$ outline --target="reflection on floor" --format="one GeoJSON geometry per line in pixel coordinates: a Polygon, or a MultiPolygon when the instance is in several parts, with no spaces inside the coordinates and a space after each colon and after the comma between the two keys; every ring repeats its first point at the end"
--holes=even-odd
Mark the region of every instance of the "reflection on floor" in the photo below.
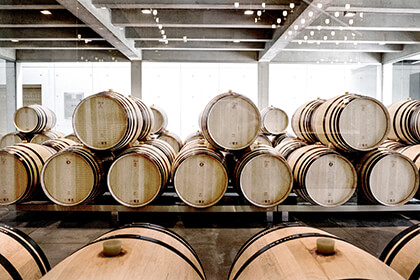
{"type": "MultiPolygon", "coordinates": [[[[260,213],[120,213],[120,225],[136,222],[146,222],[161,225],[173,230],[186,239],[196,251],[204,266],[208,279],[226,279],[232,261],[240,247],[254,234],[266,227],[265,215],[260,213]]],[[[9,211],[4,208],[0,208],[0,222],[16,227],[26,233],[38,243],[46,254],[52,267],[79,248],[113,228],[110,213],[44,212],[21,212],[9,211]]],[[[382,212],[384,213],[302,213],[290,214],[290,221],[300,221],[310,226],[319,228],[338,236],[369,252],[375,256],[379,256],[386,244],[398,233],[412,224],[420,222],[420,212],[396,213],[382,212]]],[[[280,222],[281,217],[275,216],[275,222],[280,222]]]]}

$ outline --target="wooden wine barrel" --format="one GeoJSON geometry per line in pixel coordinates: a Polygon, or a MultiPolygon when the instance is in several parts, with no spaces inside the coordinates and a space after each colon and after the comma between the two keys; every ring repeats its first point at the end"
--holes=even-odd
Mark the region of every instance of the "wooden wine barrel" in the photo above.
{"type": "Polygon", "coordinates": [[[420,107],[420,100],[412,100],[410,99],[397,102],[388,107],[391,123],[391,129],[388,137],[393,140],[401,140],[404,142],[411,144],[420,144],[420,133],[419,129],[420,125],[420,117],[419,113],[420,107]]]}
{"type": "Polygon", "coordinates": [[[284,139],[289,138],[288,134],[287,133],[283,133],[281,134],[280,134],[274,137],[272,141],[272,146],[275,147],[281,143],[284,139]]]}
{"type": "Polygon", "coordinates": [[[398,152],[402,149],[406,147],[406,145],[398,141],[391,140],[387,139],[389,140],[385,140],[381,145],[380,148],[383,148],[392,150],[398,152]]]}
{"type": "Polygon", "coordinates": [[[68,280],[77,279],[92,279],[90,280],[115,279],[126,280],[135,278],[140,279],[169,279],[174,280],[178,279],[205,280],[206,278],[203,268],[195,252],[185,240],[174,232],[159,226],[147,224],[138,224],[114,230],[104,235],[83,247],[64,260],[52,269],[43,279],[47,280],[52,279],[64,279],[68,280]],[[115,256],[105,256],[103,252],[104,243],[112,240],[119,240],[121,243],[121,252],[115,256]]]}
{"type": "Polygon", "coordinates": [[[117,201],[123,205],[131,207],[139,207],[147,205],[160,195],[167,183],[171,170],[171,163],[164,152],[155,146],[148,144],[142,144],[128,149],[118,156],[109,169],[107,182],[110,193],[117,201]]]}
{"type": "Polygon", "coordinates": [[[115,92],[109,91],[89,96],[81,101],[75,109],[73,116],[73,129],[77,137],[83,144],[92,149],[99,150],[113,150],[122,148],[138,139],[142,131],[142,127],[143,121],[141,112],[137,104],[131,99],[115,92]]]}
{"type": "Polygon", "coordinates": [[[48,140],[42,143],[42,145],[47,146],[52,148],[58,152],[67,148],[68,147],[75,145],[80,145],[80,143],[74,141],[69,139],[63,138],[57,138],[59,139],[54,139],[48,140]]]}
{"type": "Polygon", "coordinates": [[[259,134],[257,138],[254,142],[253,144],[254,146],[257,145],[262,145],[260,144],[265,145],[271,147],[272,147],[272,143],[270,139],[265,135],[263,134],[259,134]]]}
{"type": "Polygon", "coordinates": [[[7,205],[24,201],[30,199],[37,191],[39,184],[40,173],[44,164],[55,152],[55,150],[45,146],[29,143],[22,143],[6,147],[0,150],[0,169],[2,173],[0,177],[0,205],[7,205]]]}
{"type": "Polygon", "coordinates": [[[312,204],[317,204],[326,207],[332,207],[340,205],[349,200],[355,192],[357,183],[357,174],[352,164],[345,158],[333,150],[321,145],[310,145],[299,148],[289,155],[287,160],[291,168],[296,183],[294,191],[301,197],[312,204]]]}
{"type": "Polygon", "coordinates": [[[2,136],[0,140],[0,148],[3,148],[7,146],[11,146],[17,143],[21,143],[25,141],[29,141],[30,139],[30,135],[21,133],[19,132],[12,132],[2,136]]]}
{"type": "Polygon", "coordinates": [[[293,182],[293,177],[289,166],[284,158],[271,147],[264,145],[259,145],[247,153],[245,153],[235,166],[234,174],[235,184],[237,188],[248,201],[253,204],[260,207],[272,207],[278,205],[286,199],[292,190],[293,182]]]}
{"type": "Polygon", "coordinates": [[[412,160],[402,154],[386,149],[378,149],[363,156],[358,163],[357,167],[360,190],[359,194],[361,194],[372,203],[377,203],[388,206],[399,206],[404,204],[414,197],[419,187],[419,174],[418,169],[412,160]]]}
{"type": "MultiPolygon", "coordinates": [[[[418,169],[420,169],[420,145],[414,145],[412,146],[408,146],[399,150],[399,152],[411,159],[414,162],[418,169]]],[[[420,199],[420,187],[415,195],[415,198],[420,199]]]]}
{"type": "Polygon", "coordinates": [[[326,101],[321,99],[318,99],[307,102],[299,107],[292,116],[291,123],[291,127],[297,137],[310,143],[315,143],[319,141],[316,135],[315,130],[313,123],[315,115],[316,110],[326,101]]]}
{"type": "Polygon", "coordinates": [[[351,94],[345,94],[328,100],[318,107],[315,114],[314,125],[318,139],[325,145],[331,144],[338,149],[351,152],[358,151],[369,151],[379,146],[386,138],[390,129],[390,118],[387,110],[384,105],[375,99],[370,97],[351,94]]]}
{"type": "Polygon", "coordinates": [[[142,125],[142,129],[140,134],[138,138],[138,140],[143,140],[147,138],[151,132],[153,126],[154,120],[154,115],[152,111],[149,106],[148,106],[139,98],[132,96],[128,96],[133,100],[134,100],[138,107],[141,113],[143,122],[142,125]]]}
{"type": "Polygon", "coordinates": [[[169,161],[172,166],[173,161],[175,160],[176,154],[171,145],[164,141],[159,139],[151,139],[143,142],[141,143],[143,143],[152,145],[159,149],[164,153],[166,157],[169,161]]]}
{"type": "Polygon", "coordinates": [[[69,134],[65,136],[64,137],[64,138],[72,140],[79,143],[82,143],[77,137],[74,133],[70,133],[72,134],[69,134]]]}
{"type": "Polygon", "coordinates": [[[15,112],[14,117],[14,124],[17,130],[24,133],[34,133],[41,132],[45,130],[50,130],[55,126],[56,122],[56,117],[55,113],[46,107],[39,105],[34,104],[34,105],[25,106],[20,108],[15,112]]]}
{"type": "Polygon", "coordinates": [[[279,108],[272,106],[264,108],[261,112],[261,130],[264,134],[271,135],[278,135],[285,131],[287,128],[289,121],[289,119],[286,112],[285,112],[279,108]]]}
{"type": "Polygon", "coordinates": [[[56,139],[60,138],[64,136],[65,135],[60,132],[51,130],[47,131],[44,131],[40,133],[35,134],[30,141],[31,143],[40,144],[44,143],[44,142],[52,139],[56,139]]]}
{"type": "Polygon", "coordinates": [[[250,146],[258,136],[261,125],[261,119],[259,110],[249,98],[234,92],[229,92],[217,96],[210,101],[205,108],[201,117],[200,124],[203,135],[208,142],[213,146],[223,150],[241,150],[250,146]]]}
{"type": "Polygon", "coordinates": [[[23,279],[39,279],[50,270],[50,265],[42,249],[27,235],[19,230],[4,224],[0,223],[0,279],[12,279],[16,280],[23,279]]]}
{"type": "Polygon", "coordinates": [[[166,129],[168,123],[168,119],[167,115],[163,109],[154,105],[153,104],[150,108],[152,111],[154,119],[153,125],[151,129],[151,134],[157,134],[161,132],[166,129]]]}
{"type": "Polygon", "coordinates": [[[228,280],[283,279],[287,280],[320,279],[403,279],[400,275],[373,256],[338,237],[318,229],[293,224],[289,225],[285,224],[269,228],[255,235],[243,245],[235,257],[228,276],[228,280]],[[319,253],[317,249],[317,243],[320,238],[322,241],[333,242],[335,250],[330,254],[319,253]]]}
{"type": "Polygon", "coordinates": [[[400,274],[405,279],[413,280],[416,279],[420,279],[420,224],[415,224],[400,233],[390,241],[383,251],[380,257],[382,261],[400,274]]]}
{"type": "Polygon", "coordinates": [[[47,161],[41,173],[41,183],[43,191],[48,198],[55,203],[64,206],[72,206],[84,203],[90,202],[98,196],[103,193],[106,176],[106,162],[110,159],[103,156],[99,157],[90,150],[80,145],[75,145],[67,148],[56,154],[47,161]]]}
{"type": "Polygon", "coordinates": [[[176,154],[177,153],[178,153],[182,147],[183,145],[182,139],[179,136],[172,132],[165,130],[158,134],[157,138],[166,142],[172,147],[176,154]]]}
{"type": "Polygon", "coordinates": [[[280,142],[276,147],[275,145],[275,150],[281,154],[285,159],[288,159],[289,155],[294,151],[297,149],[308,145],[307,143],[300,140],[296,138],[285,138],[284,140],[280,142]]]}
{"type": "Polygon", "coordinates": [[[227,167],[222,154],[211,148],[204,140],[197,139],[194,141],[190,142],[184,146],[178,154],[174,162],[172,169],[172,180],[175,189],[179,197],[188,205],[198,208],[203,208],[211,206],[217,203],[224,195],[227,189],[228,183],[228,174],[227,167]]]}
{"type": "Polygon", "coordinates": [[[184,141],[184,145],[189,142],[196,139],[205,139],[201,131],[197,130],[199,131],[192,133],[186,137],[184,141]]]}

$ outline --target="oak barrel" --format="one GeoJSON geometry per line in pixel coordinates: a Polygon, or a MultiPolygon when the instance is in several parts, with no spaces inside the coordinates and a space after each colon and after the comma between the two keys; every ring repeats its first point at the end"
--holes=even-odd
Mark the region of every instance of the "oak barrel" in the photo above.
{"type": "Polygon", "coordinates": [[[283,279],[287,280],[320,279],[402,279],[400,275],[370,254],[338,237],[321,230],[297,224],[283,224],[268,228],[250,238],[242,247],[235,257],[228,276],[228,280],[283,279]],[[317,250],[317,241],[321,238],[330,242],[334,242],[335,251],[328,255],[321,254],[317,250]]]}
{"type": "Polygon", "coordinates": [[[244,154],[235,166],[234,175],[235,185],[242,195],[251,203],[260,207],[272,207],[278,205],[286,199],[292,190],[293,182],[293,177],[289,166],[286,161],[274,148],[264,145],[258,145],[250,151],[244,154]]]}
{"type": "Polygon", "coordinates": [[[402,143],[398,141],[387,139],[381,144],[380,148],[384,148],[392,150],[398,152],[402,149],[406,147],[407,147],[407,145],[402,143]]]}
{"type": "Polygon", "coordinates": [[[384,249],[380,257],[382,261],[396,271],[406,279],[413,280],[420,279],[420,224],[416,224],[406,229],[393,238],[384,249]]]}
{"type": "Polygon", "coordinates": [[[168,122],[168,118],[166,112],[161,108],[157,106],[153,105],[149,107],[152,111],[154,120],[153,123],[150,134],[157,134],[161,132],[166,129],[168,122]]]}
{"type": "Polygon", "coordinates": [[[56,122],[56,117],[55,113],[46,107],[39,105],[34,104],[34,105],[25,106],[20,108],[15,112],[14,117],[14,124],[17,130],[24,133],[34,133],[41,132],[45,130],[50,130],[55,126],[56,122]]]}
{"type": "Polygon", "coordinates": [[[74,133],[70,133],[72,134],[69,134],[65,136],[64,137],[64,138],[72,140],[79,143],[82,143],[77,137],[74,133]]]}
{"type": "Polygon", "coordinates": [[[202,280],[206,279],[203,268],[199,260],[197,255],[190,245],[181,237],[177,234],[167,229],[160,226],[148,224],[135,224],[114,230],[103,235],[80,249],[65,259],[51,270],[44,278],[45,280],[54,279],[92,279],[90,280],[115,279],[125,280],[132,279],[167,279],[176,280],[181,279],[202,280]],[[102,251],[104,242],[112,240],[117,240],[121,242],[121,252],[115,256],[105,256],[102,251]]]}
{"type": "Polygon", "coordinates": [[[64,206],[73,206],[91,201],[103,193],[106,177],[106,163],[111,159],[104,156],[99,156],[89,149],[80,145],[71,146],[59,152],[50,158],[43,167],[41,174],[41,183],[43,191],[48,198],[55,203],[64,206]]]}
{"type": "Polygon", "coordinates": [[[159,139],[152,139],[148,140],[141,143],[149,144],[156,147],[157,148],[163,152],[170,163],[172,166],[173,161],[175,160],[176,154],[171,145],[164,141],[159,139]]]}
{"type": "Polygon", "coordinates": [[[11,146],[17,143],[21,143],[25,141],[29,141],[31,136],[27,134],[25,134],[18,132],[12,132],[2,136],[0,140],[0,148],[3,148],[7,146],[11,146]]]}
{"type": "Polygon", "coordinates": [[[147,138],[151,132],[153,126],[154,120],[154,115],[150,107],[145,104],[141,99],[133,96],[128,96],[133,100],[134,100],[140,111],[142,116],[142,121],[143,121],[142,125],[142,129],[140,134],[138,138],[138,140],[142,140],[147,138]]]}
{"type": "Polygon", "coordinates": [[[6,147],[0,150],[0,169],[2,173],[0,177],[0,205],[7,205],[24,201],[30,199],[38,190],[41,170],[44,164],[56,151],[46,146],[29,143],[22,143],[6,147]]]}
{"type": "Polygon", "coordinates": [[[297,137],[310,143],[314,143],[319,141],[316,135],[315,130],[313,123],[315,115],[316,110],[326,101],[321,99],[317,99],[305,103],[298,108],[292,116],[291,123],[291,127],[297,137]]]}
{"type": "Polygon", "coordinates": [[[393,140],[401,140],[404,142],[411,144],[420,144],[420,116],[419,112],[420,108],[420,101],[408,99],[397,102],[388,107],[389,112],[391,120],[391,129],[388,137],[393,140]]]}
{"type": "Polygon", "coordinates": [[[179,197],[188,205],[198,208],[203,208],[211,206],[217,203],[224,195],[227,189],[228,183],[228,173],[226,164],[223,155],[219,152],[215,150],[204,140],[197,139],[186,144],[177,155],[172,167],[172,180],[175,189],[179,197]]]}
{"type": "Polygon", "coordinates": [[[195,132],[188,135],[185,139],[183,143],[185,145],[187,143],[196,139],[204,139],[204,137],[201,131],[200,132],[199,130],[195,132]]]}
{"type": "Polygon", "coordinates": [[[386,149],[379,149],[365,154],[356,165],[357,167],[360,190],[359,195],[361,194],[371,202],[389,206],[399,206],[404,204],[414,197],[419,187],[419,172],[414,162],[407,157],[397,152],[386,149]]]}
{"type": "MultiPolygon", "coordinates": [[[[418,169],[420,169],[420,145],[414,145],[412,146],[408,146],[399,150],[399,152],[411,159],[414,162],[418,169]]],[[[415,198],[420,199],[420,188],[419,188],[415,196],[415,198]]]]}
{"type": "Polygon", "coordinates": [[[77,137],[83,144],[92,149],[99,150],[113,150],[122,148],[138,139],[143,130],[142,126],[143,122],[141,111],[135,101],[118,93],[110,91],[106,91],[93,95],[89,96],[81,101],[74,110],[73,117],[73,129],[77,137]]]}
{"type": "Polygon", "coordinates": [[[272,141],[272,146],[275,147],[281,143],[284,139],[289,138],[289,135],[287,133],[283,133],[281,134],[280,134],[274,137],[272,141]]]}
{"type": "Polygon", "coordinates": [[[265,145],[271,147],[272,147],[272,143],[270,139],[269,139],[267,135],[263,134],[259,134],[257,138],[251,146],[252,147],[254,145],[261,145],[259,144],[265,145]]]}
{"type": "Polygon", "coordinates": [[[118,156],[109,169],[107,180],[110,193],[117,201],[123,205],[131,207],[139,207],[147,205],[160,195],[166,185],[170,175],[171,169],[171,161],[163,151],[154,145],[148,144],[139,144],[139,145],[128,149],[118,156]]]}
{"type": "Polygon", "coordinates": [[[182,139],[176,134],[172,132],[166,130],[164,131],[163,131],[157,135],[157,139],[163,140],[164,141],[168,143],[172,147],[176,154],[177,153],[178,153],[182,147],[183,145],[182,139]]]}
{"type": "Polygon", "coordinates": [[[50,265],[42,249],[27,235],[19,230],[4,224],[0,223],[0,279],[12,279],[16,280],[23,279],[39,279],[50,270],[50,265]]]}
{"type": "Polygon", "coordinates": [[[287,128],[289,121],[289,117],[288,119],[287,113],[279,108],[273,106],[269,106],[261,110],[261,130],[264,134],[271,135],[277,135],[285,131],[287,128]]]}
{"type": "Polygon", "coordinates": [[[307,143],[300,140],[296,138],[284,138],[276,147],[275,145],[275,150],[281,154],[285,159],[288,159],[289,155],[294,151],[297,149],[308,145],[307,143]]]}
{"type": "Polygon", "coordinates": [[[288,156],[287,160],[291,168],[296,183],[294,191],[301,197],[312,204],[317,204],[326,207],[332,207],[340,205],[349,200],[355,192],[357,183],[357,174],[351,162],[333,150],[321,145],[312,144],[297,149],[288,156]]]}
{"type": "Polygon", "coordinates": [[[203,111],[200,121],[200,125],[203,135],[208,142],[213,146],[223,150],[241,150],[250,146],[258,136],[261,125],[261,119],[259,110],[249,98],[234,92],[228,92],[215,97],[208,103],[203,111]]]}
{"type": "Polygon", "coordinates": [[[367,151],[372,150],[377,147],[387,138],[390,127],[390,117],[388,111],[381,102],[373,98],[354,94],[346,94],[331,98],[318,107],[315,114],[314,125],[317,137],[325,146],[331,144],[336,148],[343,151],[353,152],[358,151],[367,151]]]}
{"type": "Polygon", "coordinates": [[[37,144],[41,144],[51,139],[56,139],[60,138],[64,136],[61,132],[50,130],[46,131],[45,131],[35,134],[32,138],[30,142],[33,143],[37,144]]]}
{"type": "Polygon", "coordinates": [[[54,139],[48,140],[42,143],[42,145],[47,146],[52,148],[58,152],[67,148],[68,147],[75,145],[80,145],[80,143],[74,141],[69,139],[63,138],[57,138],[59,139],[54,139]]]}

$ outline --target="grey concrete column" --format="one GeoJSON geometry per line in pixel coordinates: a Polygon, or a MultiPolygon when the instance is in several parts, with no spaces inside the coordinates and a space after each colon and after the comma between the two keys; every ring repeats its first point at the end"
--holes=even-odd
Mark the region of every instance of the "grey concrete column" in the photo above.
{"type": "Polygon", "coordinates": [[[269,102],[269,62],[258,62],[258,106],[260,110],[268,106],[269,102]]]}
{"type": "Polygon", "coordinates": [[[142,97],[142,61],[132,61],[131,64],[131,95],[137,97],[141,99],[142,97]]]}
{"type": "Polygon", "coordinates": [[[14,113],[16,109],[16,63],[11,61],[6,61],[6,100],[7,104],[6,108],[6,112],[7,130],[10,131],[14,131],[15,129],[13,123],[13,119],[14,113]]]}

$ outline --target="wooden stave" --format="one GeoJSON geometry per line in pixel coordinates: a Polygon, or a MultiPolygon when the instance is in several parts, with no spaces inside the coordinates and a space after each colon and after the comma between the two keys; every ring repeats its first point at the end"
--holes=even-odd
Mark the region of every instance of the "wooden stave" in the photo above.
{"type": "Polygon", "coordinates": [[[202,134],[207,141],[213,146],[221,150],[230,151],[236,151],[245,149],[251,145],[255,140],[258,136],[259,131],[261,126],[261,117],[260,113],[258,109],[252,101],[248,98],[244,96],[237,93],[231,92],[227,92],[229,93],[224,93],[217,96],[212,99],[206,106],[202,112],[200,116],[201,116],[199,122],[202,134]],[[208,118],[214,106],[220,101],[225,98],[231,98],[229,97],[239,98],[247,103],[254,109],[255,113],[256,121],[258,124],[255,131],[254,135],[247,140],[245,144],[236,147],[228,146],[224,146],[217,142],[212,135],[208,128],[208,118]]]}
{"type": "Polygon", "coordinates": [[[284,138],[276,147],[275,145],[275,150],[279,153],[287,160],[287,159],[291,153],[297,149],[308,145],[307,143],[296,138],[284,138]]]}
{"type": "Polygon", "coordinates": [[[142,127],[142,131],[139,137],[138,136],[138,140],[143,140],[147,138],[149,136],[152,129],[153,124],[154,120],[154,116],[152,111],[149,106],[148,106],[139,98],[133,96],[129,96],[129,98],[133,99],[139,108],[139,109],[141,113],[143,122],[142,127]]]}
{"type": "Polygon", "coordinates": [[[162,151],[165,155],[169,161],[171,165],[175,159],[176,155],[176,153],[173,149],[171,145],[164,141],[159,139],[152,139],[148,140],[141,143],[149,144],[156,147],[162,151]]]}
{"type": "Polygon", "coordinates": [[[398,141],[387,139],[381,144],[379,148],[383,148],[392,150],[398,152],[406,147],[406,145],[398,141]]]}
{"type": "Polygon", "coordinates": [[[317,137],[313,123],[316,111],[326,100],[318,99],[304,103],[296,110],[292,116],[291,123],[291,127],[297,137],[309,143],[315,143],[319,141],[318,137],[317,137]]]}
{"type": "Polygon", "coordinates": [[[69,139],[63,138],[56,138],[58,139],[54,139],[48,140],[42,143],[42,145],[52,148],[58,152],[65,149],[70,146],[75,145],[80,145],[80,143],[74,141],[69,139]]]}
{"type": "Polygon", "coordinates": [[[389,112],[391,120],[391,128],[389,133],[388,138],[392,140],[401,140],[409,144],[416,144],[420,143],[420,134],[415,134],[419,132],[416,128],[416,124],[413,125],[413,122],[419,121],[418,111],[420,107],[420,101],[408,99],[397,102],[388,107],[389,112]]]}
{"type": "MultiPolygon", "coordinates": [[[[43,251],[36,242],[27,235],[19,230],[2,223],[0,223],[0,242],[2,245],[0,248],[0,256],[6,259],[7,263],[10,263],[12,267],[16,270],[17,275],[22,279],[39,279],[50,270],[50,265],[43,251]],[[18,264],[23,261],[23,264],[18,264]]],[[[0,279],[9,279],[11,275],[10,271],[7,275],[3,275],[0,271],[0,279]]],[[[5,268],[1,262],[0,267],[5,268]]]]}
{"type": "Polygon", "coordinates": [[[204,208],[209,207],[215,204],[220,201],[223,197],[227,189],[228,185],[228,169],[223,154],[214,149],[207,141],[199,139],[195,139],[194,141],[191,141],[184,146],[178,154],[172,166],[171,179],[174,185],[175,190],[180,198],[183,201],[190,206],[198,208],[204,208]],[[177,187],[176,179],[177,171],[184,161],[194,156],[198,156],[203,157],[206,159],[208,158],[217,162],[221,167],[224,172],[225,182],[226,183],[222,186],[222,190],[210,201],[205,204],[196,203],[192,202],[185,198],[184,199],[184,194],[180,190],[180,186],[177,187]]]}
{"type": "Polygon", "coordinates": [[[160,124],[157,123],[157,119],[155,117],[154,119],[154,123],[151,129],[151,134],[158,134],[166,129],[168,122],[168,118],[166,112],[161,108],[153,104],[150,108],[152,110],[153,114],[158,114],[162,120],[162,123],[160,124]]]}
{"type": "Polygon", "coordinates": [[[381,102],[371,97],[354,94],[346,94],[334,97],[321,104],[316,111],[313,123],[317,137],[323,145],[333,145],[333,147],[342,151],[349,152],[369,151],[374,149],[381,145],[382,142],[386,140],[391,127],[390,118],[388,111],[381,102]],[[340,115],[352,101],[367,100],[376,104],[382,109],[383,115],[386,120],[386,126],[385,131],[381,137],[381,138],[376,144],[364,147],[354,147],[344,139],[339,128],[340,115]],[[326,123],[325,120],[329,120],[326,123]]]}
{"type": "Polygon", "coordinates": [[[238,161],[235,166],[233,173],[233,181],[237,190],[252,204],[256,206],[266,208],[273,207],[283,202],[288,196],[292,190],[293,184],[293,177],[291,173],[291,170],[286,160],[275,150],[271,147],[264,145],[258,145],[248,152],[243,155],[238,161]],[[289,172],[289,179],[290,183],[284,194],[281,198],[276,201],[271,202],[267,202],[263,204],[257,201],[249,195],[253,195],[247,193],[241,183],[241,177],[244,169],[251,161],[258,157],[265,157],[274,158],[281,162],[285,168],[286,167],[289,172]]]}
{"type": "Polygon", "coordinates": [[[389,242],[380,255],[379,259],[396,271],[406,279],[417,279],[420,277],[420,273],[419,269],[420,263],[419,261],[420,257],[420,224],[414,224],[401,232],[397,235],[389,242]]]}
{"type": "MultiPolygon", "coordinates": [[[[28,143],[18,143],[18,144],[4,148],[5,149],[0,150],[0,154],[4,154],[12,156],[22,165],[26,173],[27,178],[27,182],[23,192],[20,196],[16,197],[12,200],[4,198],[0,201],[0,205],[8,205],[21,202],[28,200],[33,197],[33,195],[37,193],[39,188],[41,170],[46,161],[56,152],[54,149],[40,145],[36,144],[28,143]]],[[[10,175],[5,173],[3,176],[10,175]]]]}
{"type": "Polygon", "coordinates": [[[420,144],[420,106],[416,108],[412,114],[410,124],[410,129],[411,133],[415,135],[417,140],[415,144],[420,144]]]}
{"type": "Polygon", "coordinates": [[[133,279],[134,275],[138,278],[147,279],[198,279],[205,280],[206,278],[202,265],[195,252],[187,242],[177,234],[169,230],[162,227],[150,224],[133,224],[109,232],[82,247],[60,263],[47,274],[44,279],[80,279],[88,275],[88,279],[102,279],[106,278],[125,279],[133,279]],[[120,240],[122,251],[118,256],[110,257],[105,257],[102,252],[102,243],[108,240],[120,240]],[[81,266],[77,263],[85,256],[82,255],[87,255],[82,263],[83,273],[75,274],[71,267],[75,266],[81,266]],[[175,267],[180,266],[178,273],[170,273],[175,267]],[[130,265],[130,260],[134,261],[141,259],[138,264],[130,265]],[[92,264],[91,260],[93,260],[96,266],[101,265],[99,269],[92,264]],[[111,267],[110,271],[106,271],[106,267],[111,267]],[[151,254],[144,254],[144,252],[151,252],[151,254]]]}
{"type": "MultiPolygon", "coordinates": [[[[387,206],[400,206],[406,203],[414,197],[419,188],[419,175],[417,167],[411,159],[404,155],[400,153],[387,149],[378,149],[368,153],[362,157],[356,165],[357,166],[358,180],[362,196],[371,202],[377,204],[381,204],[387,206]],[[370,176],[374,167],[383,159],[390,156],[396,156],[402,159],[407,161],[411,166],[414,172],[415,180],[415,185],[409,195],[400,201],[392,203],[383,201],[379,199],[377,195],[373,192],[370,186],[370,176]]],[[[384,186],[385,189],[389,189],[387,188],[384,186]]]]}
{"type": "MultiPolygon", "coordinates": [[[[56,204],[63,206],[73,206],[89,202],[93,200],[104,192],[104,185],[106,178],[106,171],[105,162],[109,160],[105,158],[99,157],[90,149],[79,144],[67,147],[66,149],[62,150],[56,154],[47,161],[42,169],[41,174],[41,186],[44,193],[47,197],[49,199],[56,204]],[[50,164],[59,157],[65,156],[67,154],[72,155],[83,161],[89,167],[92,172],[93,176],[93,184],[89,187],[90,189],[88,194],[84,198],[77,200],[70,200],[65,202],[58,200],[58,198],[51,194],[50,187],[57,187],[53,184],[47,186],[45,180],[45,173],[50,164]]],[[[77,185],[72,187],[77,188],[77,185]]]]}
{"type": "Polygon", "coordinates": [[[287,128],[289,121],[289,119],[286,112],[279,108],[273,106],[269,106],[261,110],[261,130],[263,134],[268,135],[278,135],[284,132],[287,128]],[[269,113],[273,111],[277,111],[284,115],[286,121],[285,122],[286,124],[281,131],[277,132],[270,131],[267,127],[265,121],[266,118],[269,113]]]}
{"type": "Polygon", "coordinates": [[[287,138],[289,138],[289,135],[286,133],[282,133],[284,134],[280,134],[274,137],[272,141],[272,146],[275,147],[281,143],[281,142],[287,138]]]}
{"type": "MultiPolygon", "coordinates": [[[[164,153],[160,149],[155,146],[148,144],[142,144],[128,149],[116,158],[109,170],[107,178],[107,183],[109,191],[116,201],[125,206],[132,207],[142,207],[150,203],[159,196],[161,195],[168,181],[170,174],[171,168],[171,164],[164,153]],[[121,198],[117,193],[117,191],[113,185],[112,187],[112,176],[118,176],[113,173],[114,168],[118,165],[120,161],[129,156],[142,157],[151,162],[156,168],[160,174],[159,186],[155,186],[155,190],[153,196],[148,200],[143,200],[127,201],[121,198]]],[[[142,170],[137,171],[141,172],[142,170]]]]}
{"type": "Polygon", "coordinates": [[[280,225],[266,230],[252,237],[238,253],[232,265],[227,280],[258,279],[360,279],[402,279],[400,275],[382,263],[373,256],[366,252],[335,236],[321,230],[300,225],[296,226],[280,225]],[[316,240],[320,238],[334,239],[337,253],[330,255],[323,255],[316,252],[316,240]],[[284,262],[285,259],[294,258],[293,252],[300,256],[296,261],[284,262]],[[366,263],[369,263],[368,269],[364,267],[366,263]],[[343,267],[337,271],[337,265],[343,267]]]}
{"type": "Polygon", "coordinates": [[[177,153],[182,149],[183,143],[180,137],[176,134],[172,132],[166,130],[164,131],[163,131],[157,135],[157,139],[163,140],[164,141],[171,145],[176,154],[177,153]]]}
{"type": "Polygon", "coordinates": [[[60,132],[52,130],[47,130],[49,131],[43,131],[34,135],[31,140],[30,143],[41,144],[46,141],[53,139],[63,138],[61,137],[65,136],[60,132]]]}
{"type": "MultiPolygon", "coordinates": [[[[80,102],[75,109],[73,114],[72,123],[74,132],[77,138],[86,146],[94,150],[102,151],[107,150],[115,150],[123,148],[129,144],[137,140],[143,130],[141,126],[143,122],[141,113],[139,108],[135,101],[118,93],[110,91],[105,91],[87,97],[80,102]],[[92,99],[97,97],[111,100],[118,105],[125,115],[125,125],[122,131],[124,131],[120,139],[106,146],[100,146],[93,143],[87,143],[80,135],[77,128],[79,120],[78,119],[78,112],[83,105],[92,99]]],[[[81,119],[82,123],[87,122],[86,120],[82,120],[81,119]]]]}
{"type": "Polygon", "coordinates": [[[24,133],[34,133],[41,132],[45,130],[49,130],[53,128],[55,126],[56,122],[56,116],[54,112],[46,107],[41,105],[33,104],[34,105],[25,106],[20,108],[15,112],[14,117],[14,124],[17,130],[24,133]],[[35,113],[37,117],[37,124],[31,129],[24,129],[20,127],[16,123],[16,119],[21,110],[26,110],[28,109],[33,110],[35,113]]]}
{"type": "Polygon", "coordinates": [[[0,138],[0,149],[5,147],[13,145],[17,143],[22,143],[25,141],[30,141],[32,135],[19,132],[12,132],[4,135],[0,138]]]}
{"type": "MultiPolygon", "coordinates": [[[[414,145],[412,146],[408,146],[399,150],[399,152],[411,159],[415,164],[420,171],[420,145],[414,145]]],[[[415,195],[414,197],[418,199],[420,199],[420,187],[419,189],[415,195]]]]}
{"type": "Polygon", "coordinates": [[[64,138],[72,140],[78,143],[82,144],[82,143],[77,137],[74,133],[70,133],[72,134],[69,134],[65,136],[64,137],[64,138]]]}
{"type": "Polygon", "coordinates": [[[272,143],[270,139],[269,139],[267,135],[260,133],[257,138],[254,142],[250,147],[252,149],[259,145],[265,145],[271,147],[272,147],[272,143]]]}
{"type": "Polygon", "coordinates": [[[305,200],[313,204],[325,207],[335,207],[345,203],[345,202],[349,200],[356,190],[357,182],[357,173],[350,161],[337,152],[322,145],[312,144],[297,149],[290,154],[287,160],[292,170],[295,182],[294,191],[298,195],[305,200]],[[319,201],[315,201],[315,198],[311,197],[307,190],[306,181],[306,177],[312,164],[324,156],[328,156],[329,155],[334,155],[346,163],[353,175],[353,183],[350,187],[351,191],[339,202],[335,202],[332,204],[326,204],[319,201]]]}

